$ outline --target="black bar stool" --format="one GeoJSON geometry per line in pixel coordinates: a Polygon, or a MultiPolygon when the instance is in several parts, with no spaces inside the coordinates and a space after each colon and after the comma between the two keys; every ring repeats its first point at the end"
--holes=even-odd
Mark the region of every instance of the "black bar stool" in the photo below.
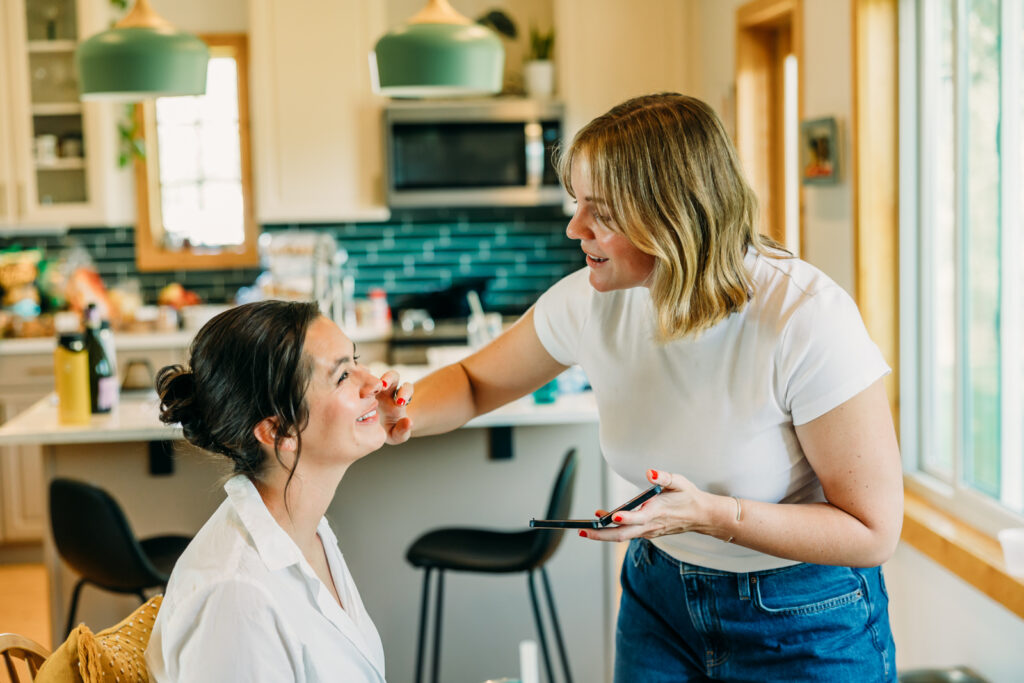
{"type": "MultiPolygon", "coordinates": [[[[441,528],[422,535],[410,547],[405,558],[414,566],[425,570],[421,605],[415,682],[422,683],[427,621],[429,608],[430,578],[433,570],[437,570],[432,669],[432,682],[438,683],[439,672],[444,570],[492,573],[527,572],[529,592],[548,680],[555,681],[535,585],[535,574],[540,574],[566,683],[572,683],[570,668],[549,582],[544,566],[556,550],[564,534],[563,530],[533,529],[512,532],[470,528],[441,528]]],[[[546,517],[552,519],[567,519],[570,510],[578,455],[573,447],[566,454],[552,492],[546,517]]]]}
{"type": "Polygon", "coordinates": [[[167,535],[137,540],[119,504],[104,490],[83,482],[57,477],[50,484],[50,518],[55,545],[59,555],[81,577],[74,588],[64,637],[72,630],[82,587],[87,583],[112,592],[137,595],[144,604],[147,599],[143,590],[156,587],[164,589],[174,565],[191,540],[189,536],[167,535]]]}

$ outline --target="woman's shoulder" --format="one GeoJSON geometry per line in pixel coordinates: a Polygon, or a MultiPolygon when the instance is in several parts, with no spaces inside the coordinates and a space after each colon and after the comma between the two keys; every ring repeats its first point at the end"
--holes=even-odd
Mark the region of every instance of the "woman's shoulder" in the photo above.
{"type": "Polygon", "coordinates": [[[766,254],[757,254],[752,270],[755,288],[759,291],[776,296],[782,295],[794,298],[811,298],[828,289],[839,286],[831,277],[815,266],[797,257],[778,252],[770,252],[766,254]]]}
{"type": "Polygon", "coordinates": [[[247,530],[229,501],[225,500],[194,537],[177,561],[168,586],[168,596],[173,598],[175,593],[192,593],[218,584],[227,579],[258,583],[258,575],[262,566],[258,553],[247,530]]]}
{"type": "Polygon", "coordinates": [[[838,320],[843,321],[860,316],[852,298],[838,283],[816,266],[795,257],[776,258],[759,254],[751,270],[754,295],[744,319],[753,324],[773,329],[776,335],[781,335],[798,320],[807,319],[810,326],[825,325],[838,320]]]}

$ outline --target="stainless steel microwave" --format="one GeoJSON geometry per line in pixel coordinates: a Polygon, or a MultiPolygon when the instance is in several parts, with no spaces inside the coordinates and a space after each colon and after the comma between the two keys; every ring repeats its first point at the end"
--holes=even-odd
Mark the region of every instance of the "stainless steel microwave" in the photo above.
{"type": "Polygon", "coordinates": [[[393,102],[384,108],[387,196],[389,206],[397,208],[432,207],[559,205],[565,197],[552,162],[552,154],[563,133],[564,106],[560,103],[517,98],[491,98],[469,100],[393,102]]]}

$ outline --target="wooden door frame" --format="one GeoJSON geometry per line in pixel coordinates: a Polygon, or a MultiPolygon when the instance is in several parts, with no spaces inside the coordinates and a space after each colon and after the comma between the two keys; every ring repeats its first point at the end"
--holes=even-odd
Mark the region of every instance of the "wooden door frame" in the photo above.
{"type": "MultiPolygon", "coordinates": [[[[785,242],[785,204],[773,200],[785,194],[784,137],[780,131],[784,104],[776,94],[781,91],[781,69],[779,55],[779,28],[789,26],[790,52],[797,57],[797,118],[802,121],[804,113],[803,0],[751,0],[736,10],[736,143],[738,152],[749,181],[759,199],[761,230],[780,242],[785,242]]],[[[798,237],[801,255],[805,253],[804,204],[804,188],[798,185],[798,237]]]]}
{"type": "Polygon", "coordinates": [[[852,64],[852,179],[852,212],[854,240],[855,297],[869,333],[894,371],[884,379],[897,432],[900,424],[899,343],[899,247],[898,15],[898,0],[851,0],[852,64]]]}

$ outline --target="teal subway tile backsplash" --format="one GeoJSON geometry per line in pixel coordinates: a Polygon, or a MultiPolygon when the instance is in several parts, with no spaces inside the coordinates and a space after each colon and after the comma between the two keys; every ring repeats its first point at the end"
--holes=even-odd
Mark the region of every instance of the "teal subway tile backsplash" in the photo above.
{"type": "MultiPolygon", "coordinates": [[[[264,233],[303,229],[329,232],[349,256],[343,270],[354,277],[356,297],[365,297],[371,288],[384,287],[394,305],[412,296],[428,294],[452,288],[479,288],[485,308],[513,315],[525,311],[548,286],[584,264],[578,244],[564,235],[568,218],[557,208],[535,209],[487,209],[423,212],[408,211],[397,214],[388,222],[302,225],[264,225],[264,233]]],[[[73,229],[64,235],[0,236],[0,250],[13,246],[41,248],[51,259],[77,244],[89,252],[108,287],[128,278],[138,279],[146,301],[155,302],[158,291],[168,283],[177,280],[209,302],[231,302],[240,287],[252,286],[262,269],[257,267],[216,271],[177,271],[139,274],[134,262],[134,233],[130,227],[73,229]]]]}

